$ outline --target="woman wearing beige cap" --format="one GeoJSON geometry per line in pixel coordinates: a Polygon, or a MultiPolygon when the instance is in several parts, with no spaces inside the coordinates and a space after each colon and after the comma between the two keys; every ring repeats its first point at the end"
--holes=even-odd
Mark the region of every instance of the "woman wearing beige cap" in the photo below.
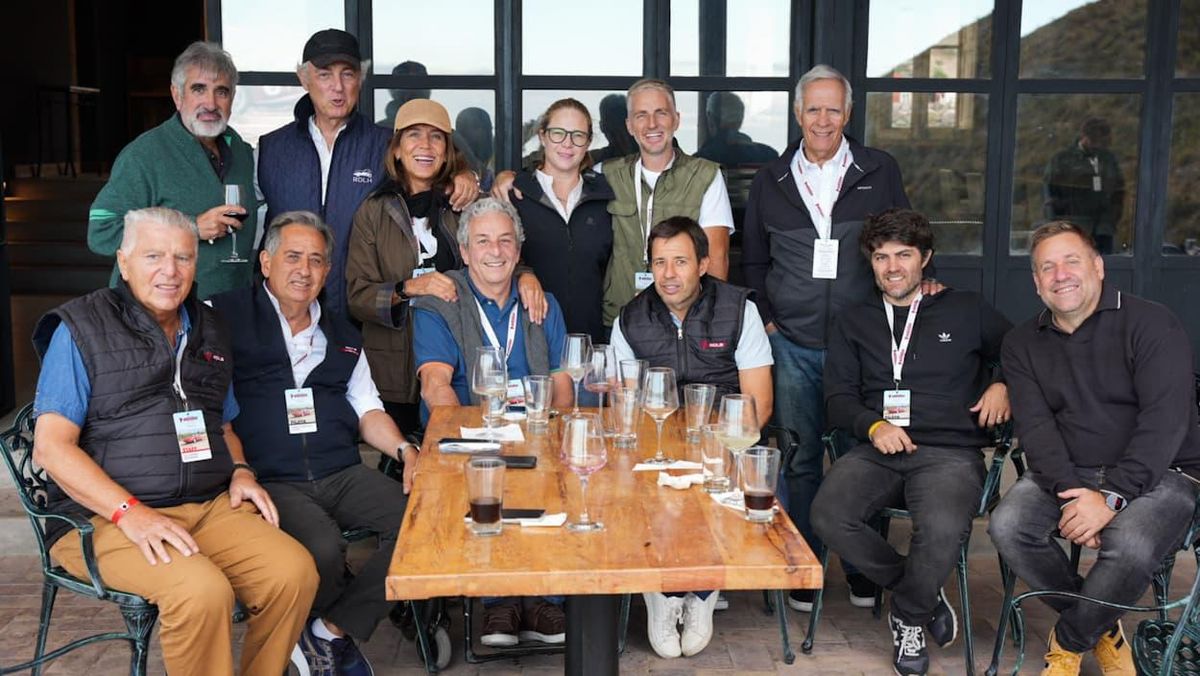
{"type": "MultiPolygon", "coordinates": [[[[455,284],[443,273],[463,266],[456,238],[459,217],[450,207],[446,193],[456,174],[466,169],[466,159],[451,141],[452,129],[448,113],[442,105],[429,99],[413,99],[401,106],[396,115],[394,135],[387,148],[384,163],[389,179],[366,198],[357,210],[351,231],[346,271],[350,312],[363,323],[363,343],[375,382],[387,411],[404,431],[419,428],[419,395],[413,364],[408,299],[422,295],[435,295],[452,302],[456,297],[455,284]]],[[[522,274],[518,283],[523,303],[538,322],[545,314],[545,302],[540,285],[532,274],[522,274]]]]}

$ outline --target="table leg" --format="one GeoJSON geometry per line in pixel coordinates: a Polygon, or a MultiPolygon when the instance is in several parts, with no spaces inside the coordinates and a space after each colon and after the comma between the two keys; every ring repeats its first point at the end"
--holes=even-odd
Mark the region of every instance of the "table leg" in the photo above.
{"type": "Polygon", "coordinates": [[[616,676],[618,672],[618,619],[619,595],[576,595],[566,597],[566,614],[567,624],[565,673],[570,676],[616,676]]]}

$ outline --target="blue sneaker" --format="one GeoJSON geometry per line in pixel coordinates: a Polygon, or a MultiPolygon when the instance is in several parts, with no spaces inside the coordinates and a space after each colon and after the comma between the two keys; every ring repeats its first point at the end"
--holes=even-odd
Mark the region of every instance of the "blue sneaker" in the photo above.
{"type": "Polygon", "coordinates": [[[299,664],[294,651],[293,660],[302,676],[375,676],[371,665],[350,637],[327,640],[318,637],[313,633],[310,622],[305,624],[297,647],[303,656],[305,664],[299,664]]]}

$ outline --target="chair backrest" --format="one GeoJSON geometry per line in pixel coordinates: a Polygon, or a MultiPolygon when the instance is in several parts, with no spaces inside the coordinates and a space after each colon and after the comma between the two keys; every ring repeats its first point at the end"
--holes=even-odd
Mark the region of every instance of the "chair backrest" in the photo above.
{"type": "Polygon", "coordinates": [[[47,512],[48,493],[46,472],[36,465],[33,458],[34,435],[33,430],[32,402],[20,410],[12,427],[0,433],[0,454],[17,490],[18,496],[35,532],[44,568],[48,568],[50,564],[46,542],[43,518],[47,512]]]}

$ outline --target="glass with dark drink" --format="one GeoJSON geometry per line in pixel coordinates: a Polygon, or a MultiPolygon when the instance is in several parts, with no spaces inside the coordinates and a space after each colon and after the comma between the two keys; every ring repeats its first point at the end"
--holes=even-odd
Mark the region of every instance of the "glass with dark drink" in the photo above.
{"type": "MultiPolygon", "coordinates": [[[[238,228],[230,228],[228,233],[231,240],[231,251],[228,257],[221,259],[220,262],[234,264],[248,263],[250,261],[242,256],[238,250],[237,245],[237,234],[238,228]]],[[[230,184],[224,186],[225,200],[225,204],[236,205],[241,205],[241,193],[239,185],[230,184]]],[[[248,209],[245,213],[228,212],[225,215],[244,221],[248,215],[248,209]]]]}
{"type": "Polygon", "coordinates": [[[770,522],[774,515],[774,490],[778,474],[780,459],[780,450],[765,446],[752,446],[742,451],[738,456],[739,472],[746,510],[747,519],[753,522],[770,522]]]}
{"type": "Polygon", "coordinates": [[[503,498],[503,483],[506,463],[498,457],[476,457],[470,459],[464,467],[471,520],[470,527],[473,534],[480,536],[491,536],[500,534],[502,529],[501,517],[503,498]]]}

